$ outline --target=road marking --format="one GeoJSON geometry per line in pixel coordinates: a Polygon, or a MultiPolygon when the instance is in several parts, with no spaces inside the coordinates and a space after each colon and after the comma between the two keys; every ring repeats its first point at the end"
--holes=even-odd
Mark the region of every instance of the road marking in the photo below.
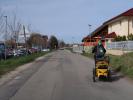
{"type": "Polygon", "coordinates": [[[52,91],[51,96],[51,100],[54,100],[54,95],[56,87],[56,82],[55,84],[52,91]]]}
{"type": "Polygon", "coordinates": [[[21,79],[21,76],[18,76],[13,79],[17,80],[21,79]]]}

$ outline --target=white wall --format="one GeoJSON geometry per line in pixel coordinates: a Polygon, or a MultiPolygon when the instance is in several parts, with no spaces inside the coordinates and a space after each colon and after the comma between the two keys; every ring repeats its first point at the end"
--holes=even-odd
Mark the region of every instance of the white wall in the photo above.
{"type": "Polygon", "coordinates": [[[133,17],[131,17],[129,21],[129,34],[131,34],[132,33],[133,35],[133,17]]]}
{"type": "MultiPolygon", "coordinates": [[[[114,22],[110,24],[109,25],[108,29],[109,33],[114,32],[117,34],[115,35],[120,35],[121,36],[126,35],[127,37],[128,33],[128,17],[127,19],[126,17],[122,19],[114,22]]],[[[133,17],[132,17],[130,18],[129,19],[129,33],[133,33],[133,17]]]]}

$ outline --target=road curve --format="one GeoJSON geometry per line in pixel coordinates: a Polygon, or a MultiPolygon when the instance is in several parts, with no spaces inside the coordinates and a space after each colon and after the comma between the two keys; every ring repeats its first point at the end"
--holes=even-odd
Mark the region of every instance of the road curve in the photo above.
{"type": "Polygon", "coordinates": [[[94,65],[94,64],[93,60],[89,59],[78,54],[74,54],[66,50],[59,50],[61,51],[54,52],[50,58],[45,62],[42,61],[40,69],[29,78],[21,87],[15,94],[15,95],[10,98],[10,100],[133,100],[133,84],[127,81],[126,79],[116,75],[113,80],[112,82],[99,81],[95,83],[93,83],[92,78],[92,69],[94,65]]]}

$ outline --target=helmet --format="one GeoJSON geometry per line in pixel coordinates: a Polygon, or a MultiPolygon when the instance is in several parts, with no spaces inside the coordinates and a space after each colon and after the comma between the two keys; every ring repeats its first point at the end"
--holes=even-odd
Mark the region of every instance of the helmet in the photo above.
{"type": "Polygon", "coordinates": [[[100,39],[98,42],[98,45],[101,45],[102,43],[102,41],[100,39]]]}

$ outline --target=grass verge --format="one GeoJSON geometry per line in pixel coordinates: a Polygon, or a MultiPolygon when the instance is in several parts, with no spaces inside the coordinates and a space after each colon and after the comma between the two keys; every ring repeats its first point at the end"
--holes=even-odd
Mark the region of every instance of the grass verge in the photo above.
{"type": "Polygon", "coordinates": [[[93,59],[94,57],[92,53],[82,53],[82,55],[93,59]]]}
{"type": "Polygon", "coordinates": [[[71,52],[73,52],[73,48],[69,48],[71,47],[67,48],[64,48],[70,51],[71,52]]]}
{"type": "Polygon", "coordinates": [[[19,57],[15,57],[5,60],[0,61],[0,76],[8,72],[13,70],[19,66],[27,63],[35,60],[35,59],[48,53],[49,52],[40,52],[38,53],[37,53],[30,55],[23,56],[19,57]]]}
{"type": "Polygon", "coordinates": [[[133,78],[133,53],[128,53],[121,56],[118,56],[110,55],[110,64],[112,68],[113,66],[113,69],[117,70],[115,71],[120,71],[121,72],[125,75],[131,78],[133,78]]]}
{"type": "MultiPolygon", "coordinates": [[[[122,72],[123,74],[133,79],[133,51],[132,53],[128,53],[121,56],[119,56],[109,55],[110,59],[110,65],[114,70],[118,72],[122,72]]],[[[89,53],[85,53],[81,55],[94,59],[93,58],[93,54],[89,53]]]]}

